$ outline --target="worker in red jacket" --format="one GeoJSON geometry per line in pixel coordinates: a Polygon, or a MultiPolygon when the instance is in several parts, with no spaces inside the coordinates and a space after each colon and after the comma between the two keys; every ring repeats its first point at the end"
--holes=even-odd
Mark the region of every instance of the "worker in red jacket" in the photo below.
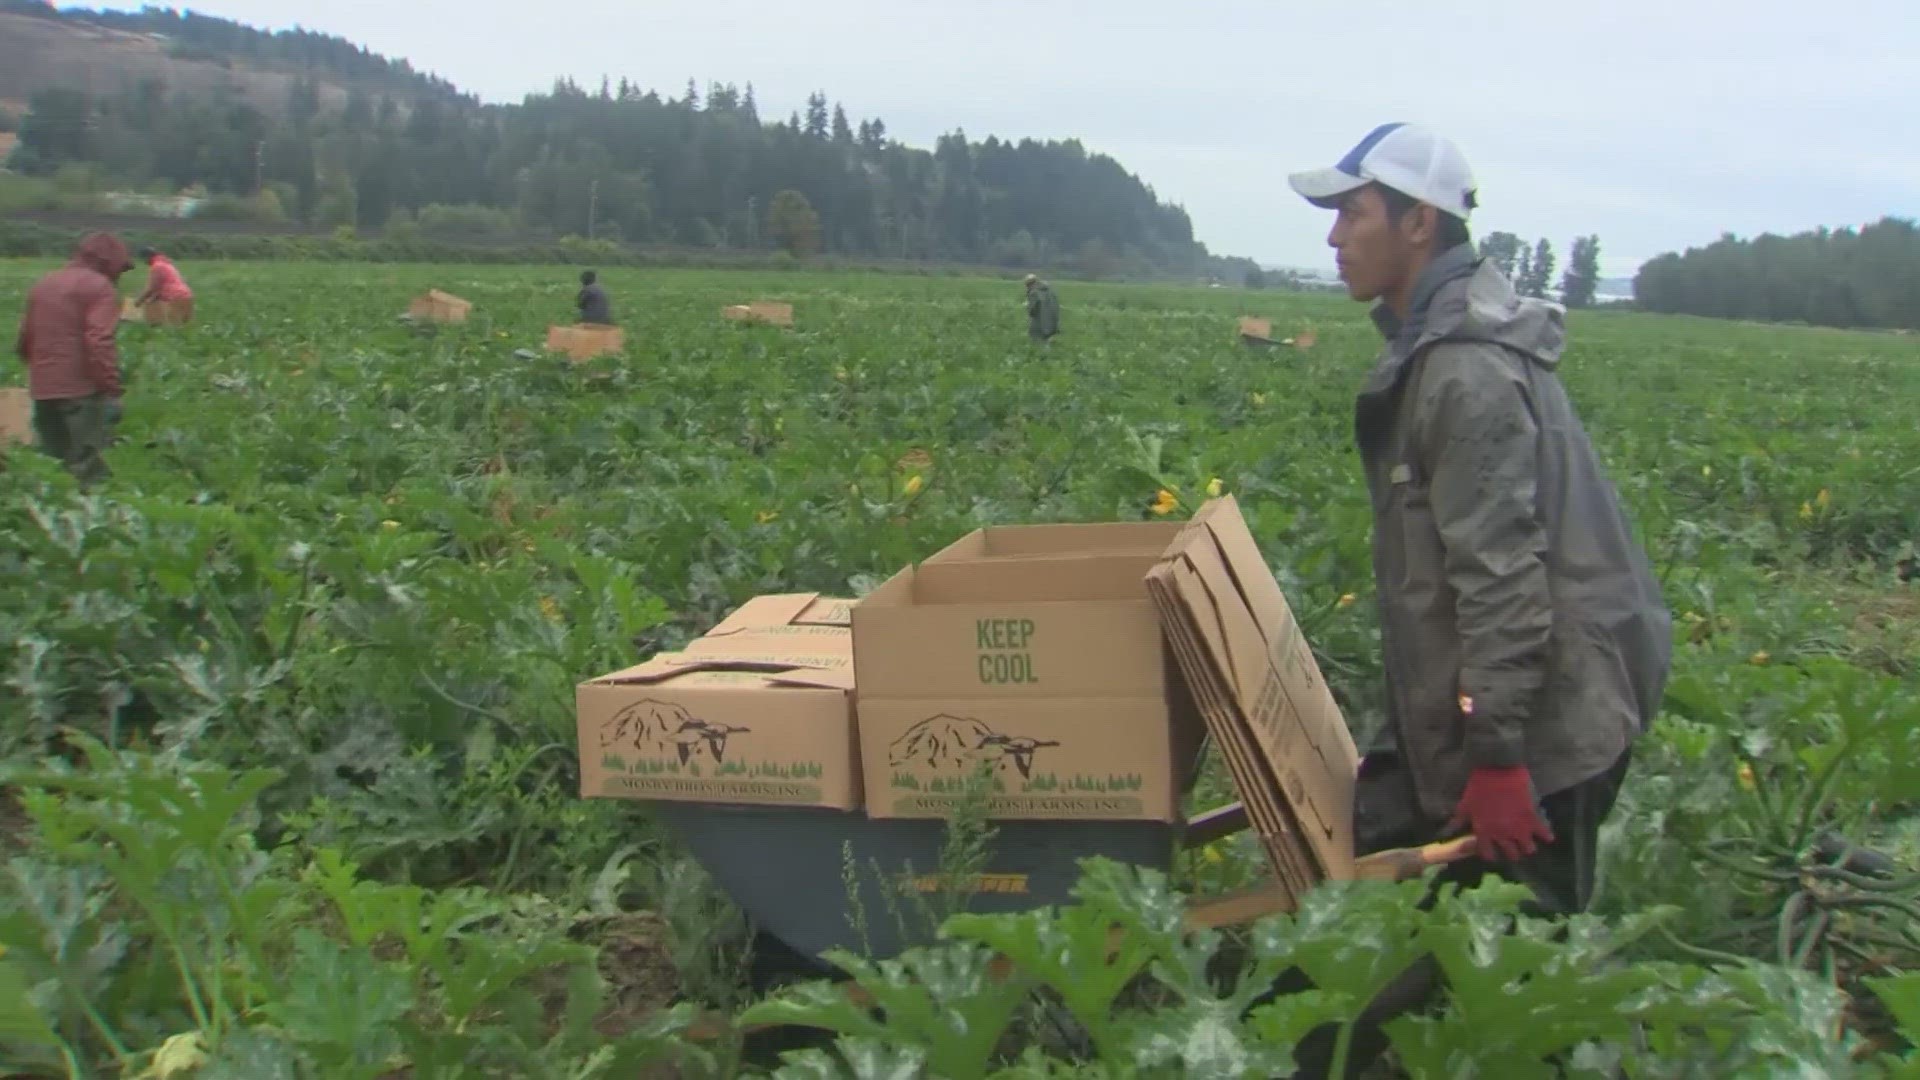
{"type": "Polygon", "coordinates": [[[118,278],[133,266],[126,246],[110,232],[86,235],[67,265],[43,277],[30,291],[18,332],[16,353],[27,366],[34,427],[42,450],[62,461],[84,487],[110,474],[101,453],[111,442],[113,425],[120,419],[122,390],[116,340],[119,317],[118,278]]]}
{"type": "Polygon", "coordinates": [[[176,266],[168,257],[151,247],[143,247],[138,256],[150,267],[147,288],[135,301],[142,309],[152,301],[162,301],[173,307],[181,321],[186,321],[192,317],[193,294],[176,266]]]}

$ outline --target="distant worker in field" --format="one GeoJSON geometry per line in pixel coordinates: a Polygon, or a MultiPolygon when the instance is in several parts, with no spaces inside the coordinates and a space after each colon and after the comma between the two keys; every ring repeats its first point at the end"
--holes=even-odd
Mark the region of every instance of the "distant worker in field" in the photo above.
{"type": "Polygon", "coordinates": [[[580,274],[581,288],[576,299],[580,323],[609,326],[614,325],[609,298],[602,286],[598,284],[596,271],[586,270],[580,274]]]}
{"type": "MultiPolygon", "coordinates": [[[[1586,911],[1592,896],[1599,834],[1628,770],[1631,747],[1660,708],[1671,657],[1670,614],[1632,529],[1557,373],[1566,339],[1561,306],[1520,296],[1493,262],[1477,255],[1467,228],[1477,185],[1455,144],[1420,126],[1393,123],[1374,129],[1332,168],[1293,174],[1290,186],[1313,205],[1338,211],[1327,239],[1351,298],[1368,302],[1385,345],[1356,398],[1355,436],[1372,502],[1372,552],[1387,685],[1385,731],[1363,758],[1355,805],[1357,855],[1472,832],[1477,854],[1444,869],[1438,880],[1470,887],[1490,873],[1530,888],[1529,915],[1560,917],[1586,911]]],[[[1375,1003],[1361,1024],[1374,1053],[1384,1041],[1374,1024],[1431,992],[1436,969],[1426,964],[1375,1003]]]]}
{"type": "Polygon", "coordinates": [[[118,278],[134,267],[125,245],[111,233],[95,233],[83,238],[67,266],[46,275],[29,291],[16,342],[16,354],[27,365],[33,424],[41,450],[60,460],[85,487],[110,475],[101,453],[111,442],[113,428],[120,418],[122,391],[116,337],[119,320],[118,278]]]}
{"type": "Polygon", "coordinates": [[[173,306],[183,321],[191,318],[193,303],[193,293],[175,265],[169,258],[151,247],[142,247],[138,256],[149,268],[147,287],[136,301],[136,305],[143,308],[151,302],[158,300],[173,306]]]}
{"type": "Polygon", "coordinates": [[[1025,278],[1026,300],[1029,336],[1032,341],[1049,342],[1059,331],[1059,307],[1058,302],[1048,283],[1029,273],[1025,278]]]}

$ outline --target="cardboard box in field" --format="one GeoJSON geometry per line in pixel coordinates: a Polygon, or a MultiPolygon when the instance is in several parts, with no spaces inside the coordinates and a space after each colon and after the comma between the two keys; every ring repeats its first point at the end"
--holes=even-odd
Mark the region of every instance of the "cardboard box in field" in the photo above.
{"type": "Polygon", "coordinates": [[[805,593],[756,597],[679,652],[661,654],[642,664],[583,682],[575,687],[582,797],[824,807],[858,809],[862,790],[853,706],[854,674],[847,612],[852,602],[805,593]]]}
{"type": "Polygon", "coordinates": [[[981,529],[889,580],[854,606],[852,618],[867,815],[877,818],[945,817],[964,796],[968,777],[984,765],[992,770],[988,814],[999,819],[1177,820],[1204,731],[1161,630],[1143,578],[1180,529],[1172,523],[1016,526],[981,529]]]}
{"type": "Polygon", "coordinates": [[[1352,802],[1359,758],[1350,731],[1278,584],[1268,567],[1234,499],[1227,495],[1205,503],[1147,577],[1178,660],[1213,737],[1222,750],[1251,821],[1284,885],[1297,894],[1323,879],[1351,877],[1353,856],[1352,802]]]}
{"type": "Polygon", "coordinates": [[[0,453],[9,445],[33,445],[36,440],[32,420],[32,404],[29,391],[24,388],[0,388],[0,453]]]}
{"type": "Polygon", "coordinates": [[[618,327],[587,324],[569,326],[550,326],[546,342],[546,351],[565,353],[571,361],[578,363],[605,354],[621,352],[625,346],[624,330],[618,327]]]}
{"type": "Polygon", "coordinates": [[[416,320],[432,322],[457,324],[465,322],[473,306],[471,302],[435,288],[410,301],[406,314],[416,320]]]}
{"type": "Polygon", "coordinates": [[[1239,322],[1239,333],[1240,337],[1260,341],[1270,341],[1272,337],[1271,319],[1248,317],[1240,317],[1239,322]]]}
{"type": "Polygon", "coordinates": [[[722,309],[723,318],[733,321],[759,323],[790,328],[794,324],[793,307],[790,303],[756,301],[745,305],[730,305],[722,309]]]}
{"type": "Polygon", "coordinates": [[[142,306],[129,297],[123,301],[120,316],[121,322],[133,322],[160,326],[183,325],[192,321],[193,313],[193,302],[192,298],[172,301],[154,300],[142,306]]]}

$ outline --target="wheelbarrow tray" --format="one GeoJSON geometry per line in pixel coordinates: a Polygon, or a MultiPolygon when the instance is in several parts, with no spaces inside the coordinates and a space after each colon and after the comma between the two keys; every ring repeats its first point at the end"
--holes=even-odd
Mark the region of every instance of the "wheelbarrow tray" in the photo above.
{"type": "MultiPolygon", "coordinates": [[[[822,954],[838,948],[887,958],[936,939],[936,930],[913,902],[917,895],[935,902],[947,823],[938,819],[872,819],[856,812],[817,808],[732,806],[661,802],[651,808],[757,928],[828,972],[822,954]],[[902,882],[915,886],[902,894],[902,882]]],[[[1147,821],[1008,821],[996,821],[988,860],[978,880],[962,884],[965,910],[977,913],[1015,912],[1071,903],[1081,860],[1092,855],[1165,871],[1171,868],[1182,835],[1179,824],[1147,821]]]]}

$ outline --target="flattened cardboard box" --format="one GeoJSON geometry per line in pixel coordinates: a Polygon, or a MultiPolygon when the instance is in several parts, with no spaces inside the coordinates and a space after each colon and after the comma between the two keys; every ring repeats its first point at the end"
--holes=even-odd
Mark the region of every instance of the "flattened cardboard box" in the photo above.
{"type": "Polygon", "coordinates": [[[862,791],[853,704],[854,676],[847,612],[853,602],[807,594],[757,596],[680,652],[661,654],[640,665],[583,682],[575,688],[582,796],[637,799],[858,809],[862,791]]]}
{"type": "Polygon", "coordinates": [[[866,812],[874,818],[945,817],[964,797],[968,779],[983,764],[991,768],[988,815],[1001,819],[1178,820],[1182,793],[1204,731],[1160,628],[1143,576],[1178,530],[1178,525],[1149,524],[1020,526],[979,530],[893,578],[855,605],[852,612],[866,812]]]}
{"type": "Polygon", "coordinates": [[[1353,863],[1352,802],[1358,755],[1349,730],[1282,593],[1231,495],[1205,504],[1148,578],[1161,604],[1182,670],[1193,684],[1208,725],[1225,752],[1236,784],[1283,880],[1298,889],[1322,878],[1350,878],[1353,863]]]}

